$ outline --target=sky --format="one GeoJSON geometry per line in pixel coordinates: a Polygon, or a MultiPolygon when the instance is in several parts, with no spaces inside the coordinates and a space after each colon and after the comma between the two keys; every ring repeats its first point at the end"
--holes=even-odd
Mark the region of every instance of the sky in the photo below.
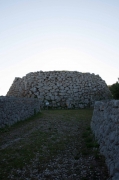
{"type": "Polygon", "coordinates": [[[16,77],[21,77],[21,78],[30,72],[43,71],[64,70],[84,72],[99,74],[102,79],[109,85],[117,82],[119,75],[119,0],[48,0],[0,0],[0,94],[5,96],[16,77]]]}

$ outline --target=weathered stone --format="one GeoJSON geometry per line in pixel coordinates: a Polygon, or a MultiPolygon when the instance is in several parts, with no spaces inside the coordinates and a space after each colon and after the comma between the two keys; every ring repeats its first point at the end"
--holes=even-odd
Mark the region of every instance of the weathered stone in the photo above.
{"type": "Polygon", "coordinates": [[[113,176],[112,180],[119,180],[119,173],[115,173],[114,178],[113,176]]]}
{"type": "Polygon", "coordinates": [[[21,120],[24,120],[29,117],[33,115],[34,115],[34,109],[36,114],[39,110],[40,112],[40,101],[37,99],[31,98],[27,98],[11,97],[0,97],[0,128],[2,128],[7,125],[9,126],[21,120]]]}
{"type": "Polygon", "coordinates": [[[115,165],[115,169],[119,172],[119,163],[118,161],[115,165]]]}
{"type": "MultiPolygon", "coordinates": [[[[10,89],[7,94],[7,96],[24,97],[36,97],[42,99],[41,105],[42,104],[44,104],[44,99],[49,99],[52,101],[57,101],[61,102],[63,97],[65,100],[65,107],[66,105],[66,100],[70,98],[74,99],[73,100],[73,106],[78,108],[79,107],[83,108],[81,107],[93,106],[93,105],[96,100],[107,99],[111,98],[111,94],[107,86],[103,80],[100,77],[93,74],[87,73],[82,73],[74,71],[75,72],[67,71],[51,71],[47,72],[39,71],[41,72],[36,72],[27,74],[25,77],[21,78],[15,78],[15,79],[10,89]],[[84,105],[79,106],[80,102],[84,103],[84,105]],[[44,98],[40,98],[41,95],[44,98]]],[[[64,103],[63,106],[64,108],[64,103]]]]}
{"type": "Polygon", "coordinates": [[[112,180],[118,180],[119,178],[119,130],[118,125],[119,117],[117,109],[118,109],[119,100],[113,100],[109,101],[99,101],[95,102],[94,110],[92,119],[91,123],[91,127],[100,146],[100,153],[104,155],[106,159],[106,163],[109,170],[110,175],[112,176],[112,180]]]}

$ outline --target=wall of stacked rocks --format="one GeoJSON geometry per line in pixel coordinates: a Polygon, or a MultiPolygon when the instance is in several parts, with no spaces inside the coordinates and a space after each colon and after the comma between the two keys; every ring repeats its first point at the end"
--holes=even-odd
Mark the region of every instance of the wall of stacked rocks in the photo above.
{"type": "Polygon", "coordinates": [[[98,101],[95,103],[93,115],[91,123],[91,127],[100,146],[100,153],[104,155],[106,159],[106,163],[110,173],[112,180],[118,180],[119,178],[119,100],[113,100],[109,101],[103,101],[98,102],[98,101]]]}
{"type": "Polygon", "coordinates": [[[0,128],[2,128],[6,126],[6,125],[10,126],[15,123],[19,121],[24,120],[30,117],[36,113],[38,113],[40,110],[40,101],[38,99],[30,98],[25,98],[11,97],[7,97],[1,96],[0,99],[0,128]]]}
{"type": "Polygon", "coordinates": [[[93,106],[95,101],[97,100],[108,99],[112,97],[110,92],[104,80],[103,81],[99,75],[97,75],[88,73],[84,73],[73,71],[50,71],[46,72],[41,71],[32,73],[34,72],[28,74],[22,78],[15,78],[15,79],[7,94],[7,96],[25,97],[31,97],[40,99],[41,105],[43,108],[48,100],[50,107],[57,108],[83,108],[89,106],[93,106]]]}

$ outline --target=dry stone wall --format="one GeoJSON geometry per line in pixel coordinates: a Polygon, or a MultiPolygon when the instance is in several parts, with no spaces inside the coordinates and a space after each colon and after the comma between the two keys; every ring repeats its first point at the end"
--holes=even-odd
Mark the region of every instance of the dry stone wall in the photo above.
{"type": "Polygon", "coordinates": [[[6,125],[10,126],[15,123],[19,121],[24,120],[30,117],[36,113],[38,113],[40,110],[40,101],[38,99],[30,98],[25,98],[11,97],[7,97],[1,96],[0,99],[0,128],[2,128],[6,126],[6,125]]]}
{"type": "Polygon", "coordinates": [[[111,177],[112,180],[119,180],[119,100],[113,100],[111,101],[102,101],[98,102],[98,101],[95,103],[93,115],[91,123],[91,127],[99,144],[100,144],[100,153],[104,155],[106,159],[106,163],[110,173],[111,177]]]}
{"type": "Polygon", "coordinates": [[[7,96],[25,97],[31,97],[40,99],[41,105],[43,108],[48,100],[50,107],[57,108],[83,108],[88,106],[92,106],[96,100],[107,99],[111,98],[111,94],[105,82],[97,75],[88,73],[84,73],[73,71],[52,71],[46,72],[41,71],[37,72],[31,73],[28,74],[22,78],[15,78],[15,79],[7,94],[7,96]]]}

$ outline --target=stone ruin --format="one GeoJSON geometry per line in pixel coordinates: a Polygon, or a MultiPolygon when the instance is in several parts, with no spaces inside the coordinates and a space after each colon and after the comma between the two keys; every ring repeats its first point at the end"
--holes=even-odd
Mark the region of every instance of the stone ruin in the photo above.
{"type": "Polygon", "coordinates": [[[30,117],[40,112],[40,101],[38,99],[32,98],[24,98],[12,97],[0,96],[0,128],[4,128],[4,127],[8,126],[8,127],[16,123],[16,122],[25,120],[30,117]]]}
{"type": "Polygon", "coordinates": [[[95,102],[95,103],[92,120],[91,123],[91,128],[94,134],[96,139],[98,142],[100,146],[99,147],[100,153],[105,156],[105,161],[107,165],[109,172],[110,176],[111,176],[110,180],[119,180],[119,125],[119,100],[112,100],[108,101],[104,100],[106,101],[99,101],[95,102]]]}
{"type": "Polygon", "coordinates": [[[41,104],[41,108],[45,107],[47,103],[48,105],[49,103],[49,107],[56,108],[81,108],[93,106],[95,101],[100,100],[108,99],[112,98],[112,96],[104,80],[103,81],[99,75],[98,75],[87,73],[83,73],[75,71],[50,71],[46,72],[41,71],[37,72],[32,72],[21,78],[15,78],[7,94],[7,96],[24,97],[33,98],[37,98],[40,100],[41,104]]]}

